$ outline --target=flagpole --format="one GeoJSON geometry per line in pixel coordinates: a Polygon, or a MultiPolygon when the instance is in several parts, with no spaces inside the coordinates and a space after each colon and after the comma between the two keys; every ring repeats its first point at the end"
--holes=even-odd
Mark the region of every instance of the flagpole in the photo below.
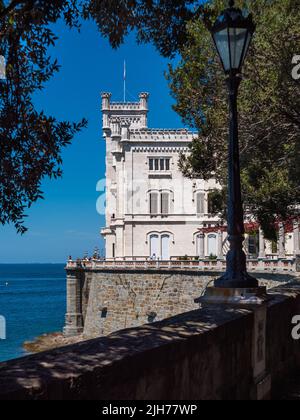
{"type": "Polygon", "coordinates": [[[126,62],[124,59],[124,104],[126,101],[126,62]]]}

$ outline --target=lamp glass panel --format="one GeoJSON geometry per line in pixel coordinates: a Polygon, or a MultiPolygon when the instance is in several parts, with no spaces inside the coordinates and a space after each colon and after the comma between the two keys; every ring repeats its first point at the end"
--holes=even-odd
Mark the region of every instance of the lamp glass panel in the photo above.
{"type": "Polygon", "coordinates": [[[248,34],[245,47],[244,53],[242,58],[241,65],[242,66],[244,62],[249,49],[249,48],[252,38],[253,35],[252,35],[249,31],[248,34]]]}
{"type": "Polygon", "coordinates": [[[230,58],[229,45],[228,32],[227,28],[225,29],[215,33],[214,36],[215,41],[217,48],[219,54],[224,67],[225,71],[230,71],[230,58]]]}
{"type": "Polygon", "coordinates": [[[243,28],[229,28],[230,51],[231,53],[231,63],[232,69],[238,70],[240,67],[242,60],[242,59],[244,48],[245,43],[247,39],[247,29],[243,28]]]}

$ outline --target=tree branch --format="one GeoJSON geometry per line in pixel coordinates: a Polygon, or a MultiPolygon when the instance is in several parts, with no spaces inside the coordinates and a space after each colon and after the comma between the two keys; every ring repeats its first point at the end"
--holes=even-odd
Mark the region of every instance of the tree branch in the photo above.
{"type": "Polygon", "coordinates": [[[4,18],[5,17],[11,13],[16,7],[22,5],[27,6],[28,4],[26,3],[32,3],[31,6],[32,7],[33,7],[35,2],[34,1],[26,0],[13,0],[9,5],[0,12],[0,19],[4,18]]]}

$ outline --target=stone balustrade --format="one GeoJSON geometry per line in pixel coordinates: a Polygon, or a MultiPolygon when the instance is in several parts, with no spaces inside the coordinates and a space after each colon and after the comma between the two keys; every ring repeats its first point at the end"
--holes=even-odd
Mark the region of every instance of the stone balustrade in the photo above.
{"type": "MultiPolygon", "coordinates": [[[[109,269],[116,270],[120,269],[123,270],[158,270],[162,271],[171,270],[208,271],[224,271],[226,268],[226,260],[198,260],[182,261],[178,260],[162,261],[155,261],[143,259],[136,259],[134,260],[125,258],[123,259],[107,260],[85,259],[75,261],[69,260],[67,264],[67,269],[77,268],[81,268],[93,270],[109,269]]],[[[279,259],[277,260],[271,259],[260,260],[248,260],[247,264],[249,271],[253,271],[262,272],[266,271],[271,272],[296,272],[299,267],[296,263],[296,259],[279,259]]]]}

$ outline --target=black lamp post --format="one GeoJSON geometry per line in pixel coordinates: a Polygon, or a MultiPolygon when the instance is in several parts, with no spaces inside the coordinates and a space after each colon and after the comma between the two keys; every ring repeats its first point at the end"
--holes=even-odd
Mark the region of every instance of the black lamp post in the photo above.
{"type": "Polygon", "coordinates": [[[215,286],[221,288],[258,288],[258,281],[247,273],[246,256],[243,250],[243,244],[245,237],[244,218],[241,189],[239,147],[238,128],[238,118],[237,101],[238,89],[242,79],[241,75],[242,67],[248,51],[255,30],[255,26],[251,15],[245,16],[241,10],[234,7],[234,1],[230,0],[229,7],[218,18],[212,30],[212,35],[226,75],[229,94],[230,120],[229,153],[228,192],[228,230],[230,246],[230,250],[227,256],[227,269],[225,275],[215,282],[215,286]]]}

